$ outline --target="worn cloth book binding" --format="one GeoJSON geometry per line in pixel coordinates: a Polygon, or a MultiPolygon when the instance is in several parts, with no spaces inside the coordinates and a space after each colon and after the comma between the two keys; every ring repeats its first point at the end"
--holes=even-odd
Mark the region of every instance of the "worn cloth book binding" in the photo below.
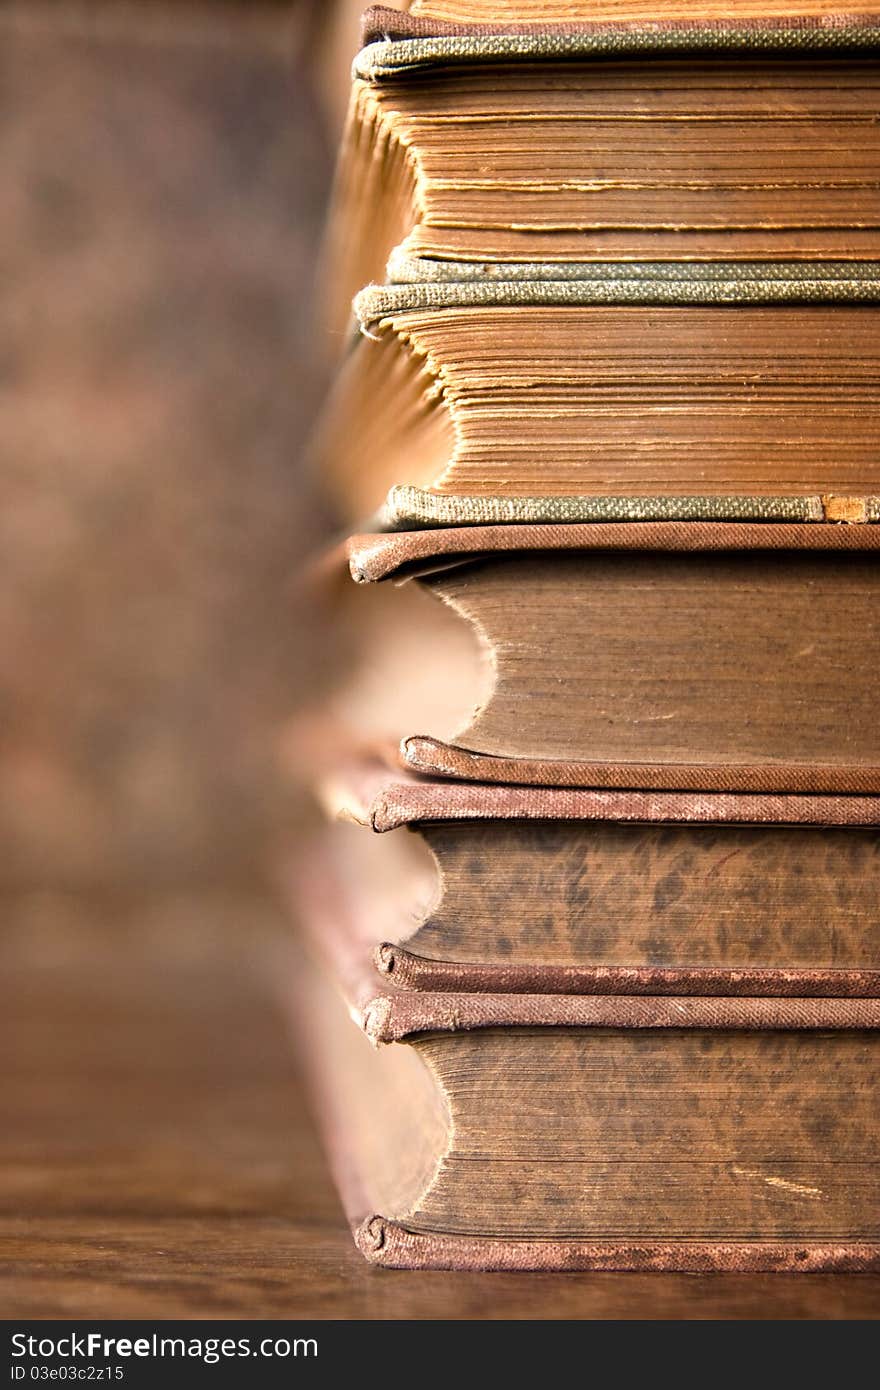
{"type": "Polygon", "coordinates": [[[671,280],[626,272],[604,279],[406,284],[365,290],[356,303],[366,330],[343,364],[313,446],[313,465],[332,488],[343,516],[353,523],[378,511],[390,489],[394,498],[414,494],[438,509],[477,507],[516,507],[506,520],[598,520],[628,505],[636,517],[813,518],[827,495],[833,519],[876,517],[880,480],[877,449],[880,342],[877,268],[861,266],[840,277],[760,281],[733,274],[715,284],[690,271],[671,280]],[[578,499],[579,511],[552,514],[550,497],[578,499]]]}
{"type": "MultiPolygon", "coordinates": [[[[475,527],[355,537],[348,548],[351,572],[360,585],[408,580],[381,609],[381,632],[367,655],[373,696],[360,695],[355,672],[346,706],[364,734],[399,738],[405,766],[431,775],[546,785],[729,791],[880,792],[880,728],[876,716],[880,530],[872,525],[630,522],[586,525],[475,527]],[[395,728],[366,722],[378,702],[394,712],[395,728]],[[451,647],[444,634],[461,623],[470,624],[470,641],[451,647]],[[381,681],[382,653],[406,652],[381,681]],[[427,692],[434,727],[425,724],[421,692],[427,692]]],[[[361,603],[365,622],[370,594],[361,603]]]]}
{"type": "Polygon", "coordinates": [[[873,927],[880,909],[880,797],[577,791],[431,781],[359,761],[342,765],[323,784],[322,797],[331,825],[321,844],[309,848],[291,876],[294,883],[304,872],[339,894],[338,914],[364,928],[363,961],[372,963],[376,981],[418,990],[455,992],[667,995],[880,996],[880,947],[873,927]]]}
{"type": "Polygon", "coordinates": [[[370,1261],[404,1268],[771,1270],[868,1270],[880,1267],[875,1163],[879,1133],[875,1093],[880,1005],[877,999],[695,998],[423,992],[377,986],[361,955],[361,930],[347,926],[325,884],[304,910],[308,928],[328,972],[299,969],[295,1019],[318,1113],[357,1245],[370,1261]]]}
{"type": "Polygon", "coordinates": [[[384,264],[398,243],[411,255],[429,260],[497,264],[532,261],[796,260],[877,259],[878,85],[876,57],[880,36],[880,17],[873,12],[764,14],[739,4],[734,15],[690,5],[687,14],[630,16],[629,23],[566,6],[568,24],[551,25],[552,11],[525,27],[499,10],[495,26],[453,26],[380,8],[367,14],[341,156],[328,260],[342,314],[357,288],[383,278],[384,264]]]}

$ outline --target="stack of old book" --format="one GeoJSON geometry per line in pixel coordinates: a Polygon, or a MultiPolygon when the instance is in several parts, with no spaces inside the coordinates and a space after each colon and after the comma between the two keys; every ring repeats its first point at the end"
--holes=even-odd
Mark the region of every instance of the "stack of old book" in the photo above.
{"type": "Polygon", "coordinates": [[[480,27],[481,4],[422,0],[410,12],[368,11],[340,172],[329,259],[343,300],[355,290],[361,333],[347,350],[315,450],[351,526],[349,626],[360,637],[356,671],[337,701],[360,748],[323,779],[331,825],[300,882],[310,934],[323,964],[303,989],[302,1020],[336,1171],[361,1251],[385,1265],[486,1268],[861,1269],[880,1266],[880,1046],[880,617],[880,265],[880,17],[810,5],[737,5],[735,22],[657,2],[647,23],[637,6],[514,2],[490,7],[503,27],[480,27]]]}

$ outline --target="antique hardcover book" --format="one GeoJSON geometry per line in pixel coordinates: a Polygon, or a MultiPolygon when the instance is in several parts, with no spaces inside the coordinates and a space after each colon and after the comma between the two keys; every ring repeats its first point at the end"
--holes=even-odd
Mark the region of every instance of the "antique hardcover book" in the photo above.
{"type": "Polygon", "coordinates": [[[321,892],[305,910],[335,985],[304,965],[297,973],[296,1023],[320,1121],[358,1246],[369,1260],[397,1267],[740,1270],[877,1269],[880,1265],[880,1192],[876,1180],[880,1122],[876,1102],[880,1002],[876,999],[691,998],[427,992],[376,986],[372,971],[363,967],[357,930],[351,944],[336,910],[324,921],[327,899],[321,892]]]}
{"type": "Polygon", "coordinates": [[[555,993],[834,996],[880,995],[880,797],[582,791],[440,782],[390,772],[375,762],[345,764],[323,787],[323,800],[334,825],[294,866],[293,880],[313,878],[318,892],[338,894],[335,912],[364,929],[363,954],[380,980],[420,990],[555,993]]]}
{"type": "Polygon", "coordinates": [[[876,525],[611,522],[578,526],[490,526],[355,537],[350,544],[350,571],[365,590],[361,604],[365,623],[371,608],[370,582],[407,579],[376,611],[381,620],[366,652],[369,682],[353,674],[346,698],[346,714],[364,736],[402,739],[402,760],[413,770],[448,777],[554,786],[830,792],[880,792],[880,736],[876,692],[880,645],[880,529],[876,525]],[[447,638],[450,626],[471,641],[455,648],[447,638]]]}
{"type": "Polygon", "coordinates": [[[737,5],[734,14],[696,5],[633,15],[585,5],[522,7],[536,24],[517,27],[516,7],[461,7],[451,29],[420,10],[418,19],[383,7],[367,12],[340,166],[328,259],[344,299],[370,280],[383,280],[385,261],[398,243],[417,258],[482,263],[589,260],[876,258],[879,249],[877,212],[880,19],[865,9],[829,17],[826,6],[805,5],[796,13],[737,5]]]}
{"type": "Polygon", "coordinates": [[[571,521],[664,517],[815,519],[878,516],[880,401],[875,387],[880,370],[880,278],[874,270],[827,277],[823,291],[840,303],[776,303],[787,282],[759,283],[760,304],[751,302],[753,282],[731,268],[677,272],[675,283],[639,267],[598,279],[410,284],[369,289],[357,299],[367,335],[352,345],[328,404],[314,448],[314,465],[336,494],[343,515],[355,522],[375,513],[392,488],[382,525],[399,526],[521,521],[571,521]],[[641,302],[664,294],[674,302],[641,302]]]}

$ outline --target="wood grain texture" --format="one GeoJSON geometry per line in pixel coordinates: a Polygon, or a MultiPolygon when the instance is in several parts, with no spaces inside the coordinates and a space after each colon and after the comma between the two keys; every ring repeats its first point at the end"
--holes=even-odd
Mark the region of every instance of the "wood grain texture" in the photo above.
{"type": "Polygon", "coordinates": [[[876,716],[876,673],[880,656],[880,633],[876,616],[880,574],[875,558],[852,554],[829,557],[781,553],[763,556],[556,555],[545,559],[513,556],[422,580],[477,625],[494,651],[496,682],[491,698],[456,741],[479,752],[537,758],[678,763],[880,763],[880,728],[876,716]]]}

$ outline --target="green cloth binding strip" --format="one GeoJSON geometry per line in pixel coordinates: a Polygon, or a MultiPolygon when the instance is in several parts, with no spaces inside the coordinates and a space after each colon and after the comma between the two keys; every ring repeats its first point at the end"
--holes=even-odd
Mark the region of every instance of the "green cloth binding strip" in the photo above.
{"type": "Polygon", "coordinates": [[[352,77],[375,83],[429,67],[444,67],[475,63],[490,63],[594,60],[674,55],[747,53],[764,54],[832,53],[870,52],[880,47],[880,16],[843,16],[811,21],[682,23],[601,25],[575,32],[546,32],[535,34],[481,34],[444,36],[374,42],[362,49],[353,62],[352,77]]]}
{"type": "MultiPolygon", "coordinates": [[[[845,272],[826,274],[821,264],[777,263],[768,274],[755,273],[766,269],[737,263],[716,263],[711,272],[701,263],[602,263],[579,263],[579,278],[530,278],[522,265],[522,280],[464,279],[449,280],[439,275],[435,281],[366,287],[354,299],[354,311],[363,332],[383,319],[402,312],[475,307],[520,307],[614,305],[695,306],[813,304],[872,304],[880,302],[880,269],[876,262],[851,262],[845,272]]],[[[530,267],[541,276],[543,263],[530,267]]]]}
{"type": "Polygon", "coordinates": [[[771,286],[780,283],[805,286],[841,287],[848,292],[849,285],[880,284],[880,261],[857,260],[784,262],[776,261],[588,261],[491,262],[479,261],[450,261],[410,255],[400,246],[390,254],[386,269],[386,281],[388,285],[483,283],[619,281],[642,286],[688,284],[711,285],[726,284],[771,286]]]}
{"type": "MultiPolygon", "coordinates": [[[[524,524],[563,524],[601,522],[675,520],[823,522],[828,518],[827,502],[818,496],[537,496],[529,497],[469,496],[435,493],[404,485],[393,487],[377,522],[382,530],[407,530],[482,525],[524,524]]],[[[858,499],[864,522],[880,522],[880,497],[858,499]]]]}

